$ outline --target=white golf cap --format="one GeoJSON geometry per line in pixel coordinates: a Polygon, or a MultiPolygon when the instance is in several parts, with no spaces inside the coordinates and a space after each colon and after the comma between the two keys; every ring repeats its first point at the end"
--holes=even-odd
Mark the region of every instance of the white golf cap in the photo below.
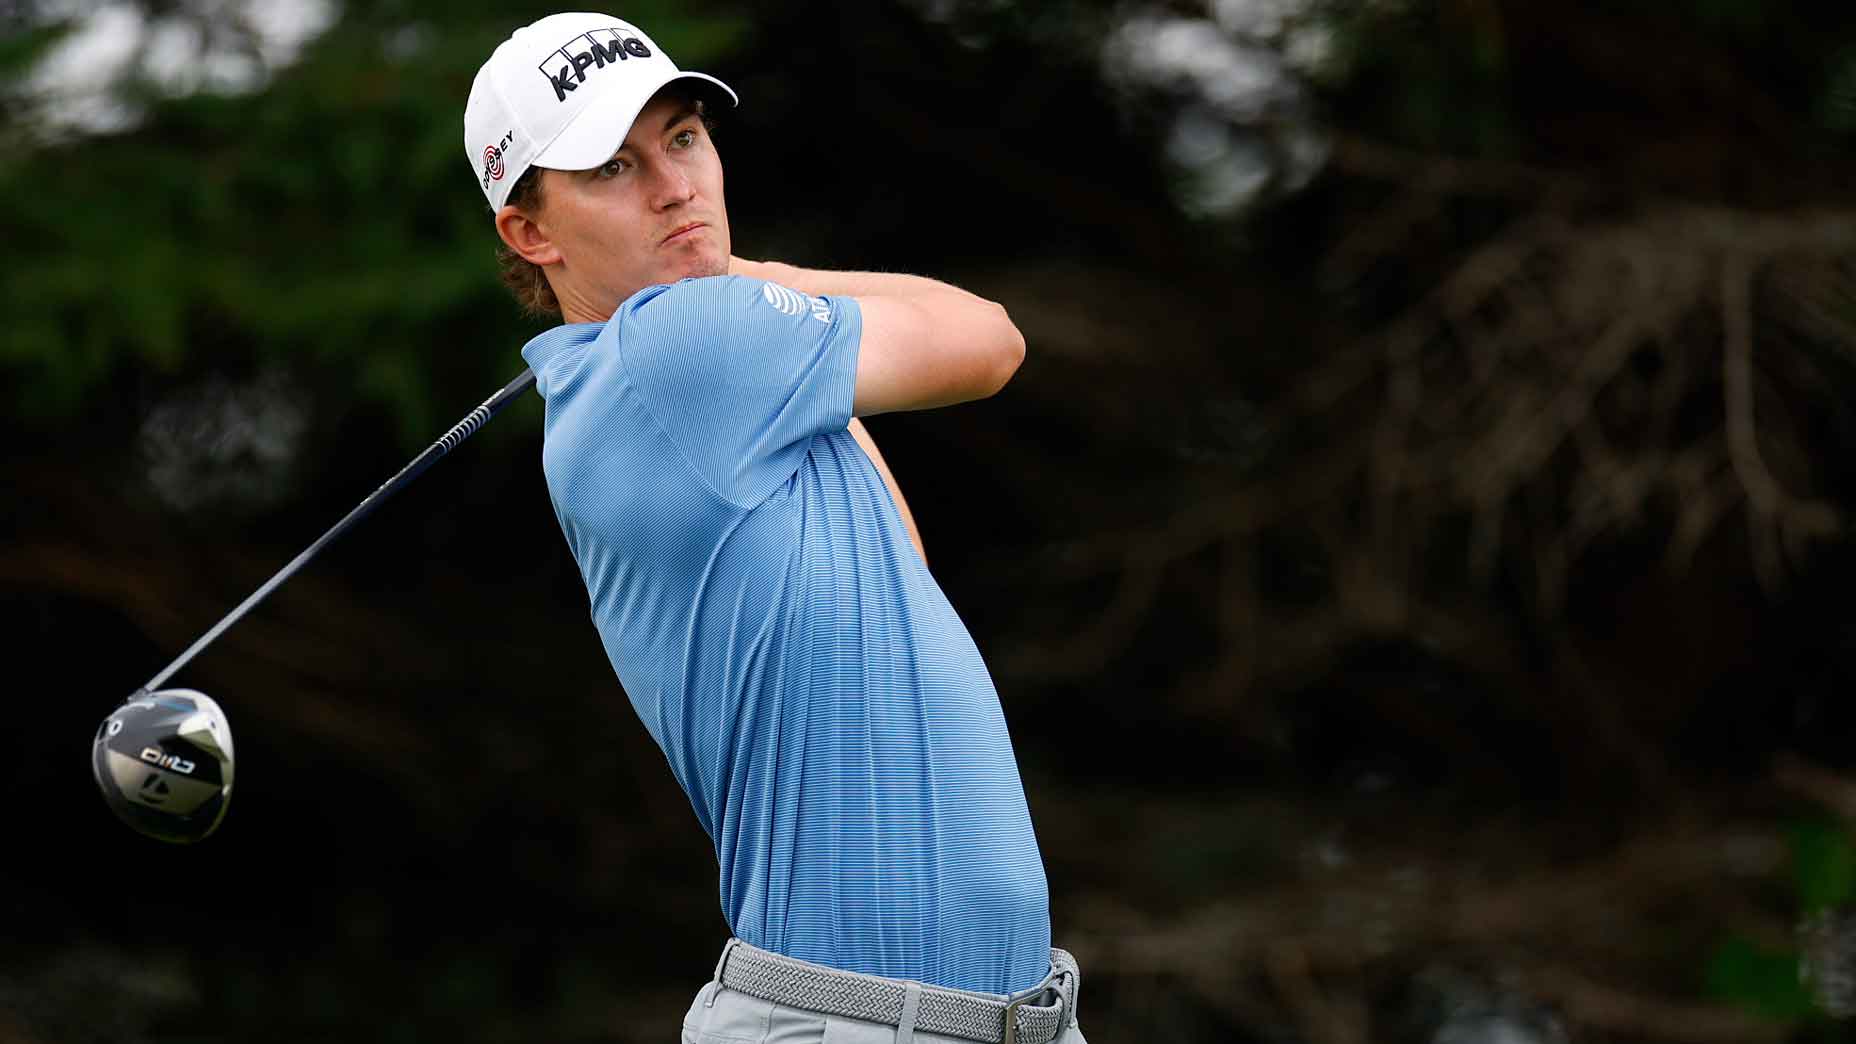
{"type": "Polygon", "coordinates": [[[731,106],[739,101],[729,86],[705,74],[681,71],[655,43],[633,25],[606,14],[564,13],[546,17],[517,30],[494,51],[475,76],[465,113],[465,149],[492,211],[502,208],[514,183],[532,166],[568,170],[591,169],[608,161],[624,141],[637,114],[660,88],[676,80],[697,80],[717,87],[731,106]]]}

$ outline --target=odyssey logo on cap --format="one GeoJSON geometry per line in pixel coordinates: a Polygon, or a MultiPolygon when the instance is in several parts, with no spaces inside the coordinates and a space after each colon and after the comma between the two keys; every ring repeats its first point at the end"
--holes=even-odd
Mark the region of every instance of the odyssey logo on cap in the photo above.
{"type": "Polygon", "coordinates": [[[585,81],[588,68],[601,69],[632,57],[649,58],[653,53],[643,41],[619,25],[579,34],[560,47],[538,67],[553,88],[557,102],[566,101],[568,92],[576,90],[585,81]],[[575,46],[587,46],[589,50],[575,51],[575,46]]]}
{"type": "Polygon", "coordinates": [[[503,160],[503,155],[515,136],[512,129],[504,135],[500,142],[485,147],[483,155],[483,174],[482,183],[487,191],[490,181],[501,181],[506,172],[503,160]]]}

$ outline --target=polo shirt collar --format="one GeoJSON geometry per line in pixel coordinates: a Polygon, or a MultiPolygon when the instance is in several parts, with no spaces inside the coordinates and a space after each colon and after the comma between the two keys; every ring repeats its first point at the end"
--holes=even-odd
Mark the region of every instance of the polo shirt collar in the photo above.
{"type": "Polygon", "coordinates": [[[521,354],[537,378],[540,391],[545,399],[552,390],[552,363],[566,351],[584,346],[596,338],[606,324],[600,323],[572,323],[555,327],[536,336],[523,347],[521,354]]]}

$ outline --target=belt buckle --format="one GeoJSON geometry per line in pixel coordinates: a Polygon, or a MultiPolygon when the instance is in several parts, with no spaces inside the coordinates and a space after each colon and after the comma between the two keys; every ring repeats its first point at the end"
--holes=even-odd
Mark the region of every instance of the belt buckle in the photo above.
{"type": "Polygon", "coordinates": [[[1022,1005],[1035,998],[1040,998],[1052,988],[1048,980],[1015,996],[1008,996],[1004,1016],[1004,1031],[1002,1044],[1017,1044],[1015,1013],[1022,1005]]]}
{"type": "MultiPolygon", "coordinates": [[[[1069,973],[1054,973],[1036,986],[1030,988],[1015,996],[1008,996],[1004,1016],[1004,1031],[1002,1044],[1017,1044],[1015,1015],[1018,1008],[1034,998],[1041,998],[1048,992],[1054,991],[1058,994],[1061,1012],[1067,1015],[1070,1005],[1069,999],[1056,984],[1069,973]]],[[[1061,1035],[1061,1020],[1057,1034],[1061,1035]]]]}

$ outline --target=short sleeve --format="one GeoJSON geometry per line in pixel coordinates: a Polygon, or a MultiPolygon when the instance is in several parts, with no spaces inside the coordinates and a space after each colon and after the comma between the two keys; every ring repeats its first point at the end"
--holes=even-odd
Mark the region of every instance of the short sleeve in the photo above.
{"type": "Polygon", "coordinates": [[[861,315],[854,298],[814,297],[778,284],[737,275],[686,280],[634,296],[622,309],[617,343],[628,377],[663,430],[697,472],[723,497],[743,506],[758,503],[793,476],[815,436],[844,430],[852,416],[861,315]]]}

